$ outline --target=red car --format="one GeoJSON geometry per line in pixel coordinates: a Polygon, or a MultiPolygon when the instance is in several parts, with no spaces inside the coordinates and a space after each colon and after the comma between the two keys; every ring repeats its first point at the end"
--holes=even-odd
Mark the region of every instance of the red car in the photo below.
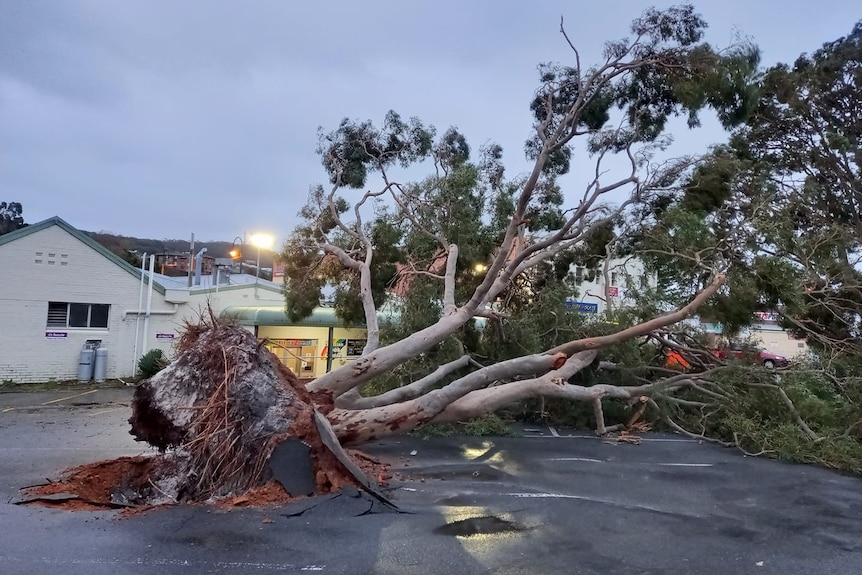
{"type": "Polygon", "coordinates": [[[755,346],[735,344],[729,347],[715,350],[715,355],[722,359],[727,359],[733,357],[743,361],[760,364],[767,368],[782,367],[788,366],[790,362],[786,357],[772,353],[764,348],[755,346]]]}

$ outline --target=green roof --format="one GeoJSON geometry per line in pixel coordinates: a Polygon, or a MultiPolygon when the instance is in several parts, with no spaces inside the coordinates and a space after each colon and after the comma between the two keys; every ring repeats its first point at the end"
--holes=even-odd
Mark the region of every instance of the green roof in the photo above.
{"type": "MultiPolygon", "coordinates": [[[[0,236],[0,246],[54,226],[57,226],[99,253],[118,266],[139,279],[142,275],[141,270],[132,265],[111,251],[83,232],[74,227],[59,217],[56,216],[0,236]]],[[[157,282],[153,282],[154,289],[163,295],[166,288],[157,282]]]]}
{"type": "MultiPolygon", "coordinates": [[[[343,323],[337,318],[334,307],[318,307],[314,309],[311,315],[297,322],[291,321],[287,315],[283,306],[237,306],[224,308],[219,317],[222,319],[235,321],[241,325],[252,326],[293,326],[316,327],[345,327],[343,323]]],[[[378,317],[381,322],[395,319],[394,316],[378,312],[378,317]]],[[[364,328],[366,324],[362,323],[351,327],[364,328]]]]}
{"type": "Polygon", "coordinates": [[[220,313],[221,318],[238,322],[241,325],[266,326],[302,326],[325,327],[341,327],[342,323],[336,316],[334,308],[319,307],[314,309],[311,315],[304,319],[297,322],[291,321],[287,315],[284,306],[239,306],[226,308],[220,313]]]}

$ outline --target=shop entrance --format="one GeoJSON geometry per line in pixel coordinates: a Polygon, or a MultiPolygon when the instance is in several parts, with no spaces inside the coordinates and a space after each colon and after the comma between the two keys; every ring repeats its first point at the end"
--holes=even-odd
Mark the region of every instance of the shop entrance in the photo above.
{"type": "Polygon", "coordinates": [[[318,340],[306,339],[267,339],[264,346],[275,354],[281,362],[300,378],[306,378],[317,377],[314,371],[315,361],[318,355],[318,340]]]}

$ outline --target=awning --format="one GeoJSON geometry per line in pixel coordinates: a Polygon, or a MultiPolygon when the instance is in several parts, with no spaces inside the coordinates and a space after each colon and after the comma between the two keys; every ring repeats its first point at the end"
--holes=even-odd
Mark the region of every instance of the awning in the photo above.
{"type": "Polygon", "coordinates": [[[291,320],[287,315],[283,306],[243,306],[241,307],[227,307],[220,314],[220,319],[237,322],[241,325],[252,326],[301,326],[324,327],[341,327],[341,323],[336,317],[334,308],[327,308],[321,307],[315,308],[311,315],[297,322],[291,320]]]}
{"type": "MultiPolygon", "coordinates": [[[[330,307],[318,307],[314,309],[311,315],[299,321],[291,321],[287,315],[283,306],[236,306],[225,308],[220,315],[220,319],[236,322],[241,325],[250,326],[294,326],[317,327],[345,327],[341,321],[336,317],[335,309],[330,307]]],[[[396,318],[391,314],[378,313],[378,318],[381,323],[394,320],[396,318]]],[[[363,322],[351,327],[364,328],[365,324],[363,322]]]]}

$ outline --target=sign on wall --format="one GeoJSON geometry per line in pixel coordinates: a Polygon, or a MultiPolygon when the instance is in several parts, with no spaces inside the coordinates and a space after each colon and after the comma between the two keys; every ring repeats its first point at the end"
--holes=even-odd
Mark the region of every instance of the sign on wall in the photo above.
{"type": "Polygon", "coordinates": [[[172,340],[175,338],[175,334],[171,333],[156,333],[155,335],[155,339],[158,340],[172,340]]]}
{"type": "Polygon", "coordinates": [[[774,312],[754,312],[754,316],[761,321],[775,322],[778,321],[779,314],[774,312]]]}
{"type": "Polygon", "coordinates": [[[68,333],[66,332],[50,331],[45,332],[45,337],[48,339],[67,339],[68,333]]]}
{"type": "Polygon", "coordinates": [[[607,289],[607,293],[609,297],[613,297],[615,298],[619,296],[619,288],[615,286],[609,286],[607,289]]]}
{"type": "Polygon", "coordinates": [[[309,339],[280,339],[272,341],[277,341],[281,346],[289,348],[311,347],[316,345],[317,341],[309,339]]]}
{"type": "Polygon", "coordinates": [[[353,356],[360,356],[367,342],[367,339],[347,339],[347,353],[348,357],[353,356]]]}
{"type": "Polygon", "coordinates": [[[565,304],[568,307],[576,307],[578,312],[585,313],[598,313],[598,304],[596,303],[579,302],[573,301],[566,301],[565,304]]]}

